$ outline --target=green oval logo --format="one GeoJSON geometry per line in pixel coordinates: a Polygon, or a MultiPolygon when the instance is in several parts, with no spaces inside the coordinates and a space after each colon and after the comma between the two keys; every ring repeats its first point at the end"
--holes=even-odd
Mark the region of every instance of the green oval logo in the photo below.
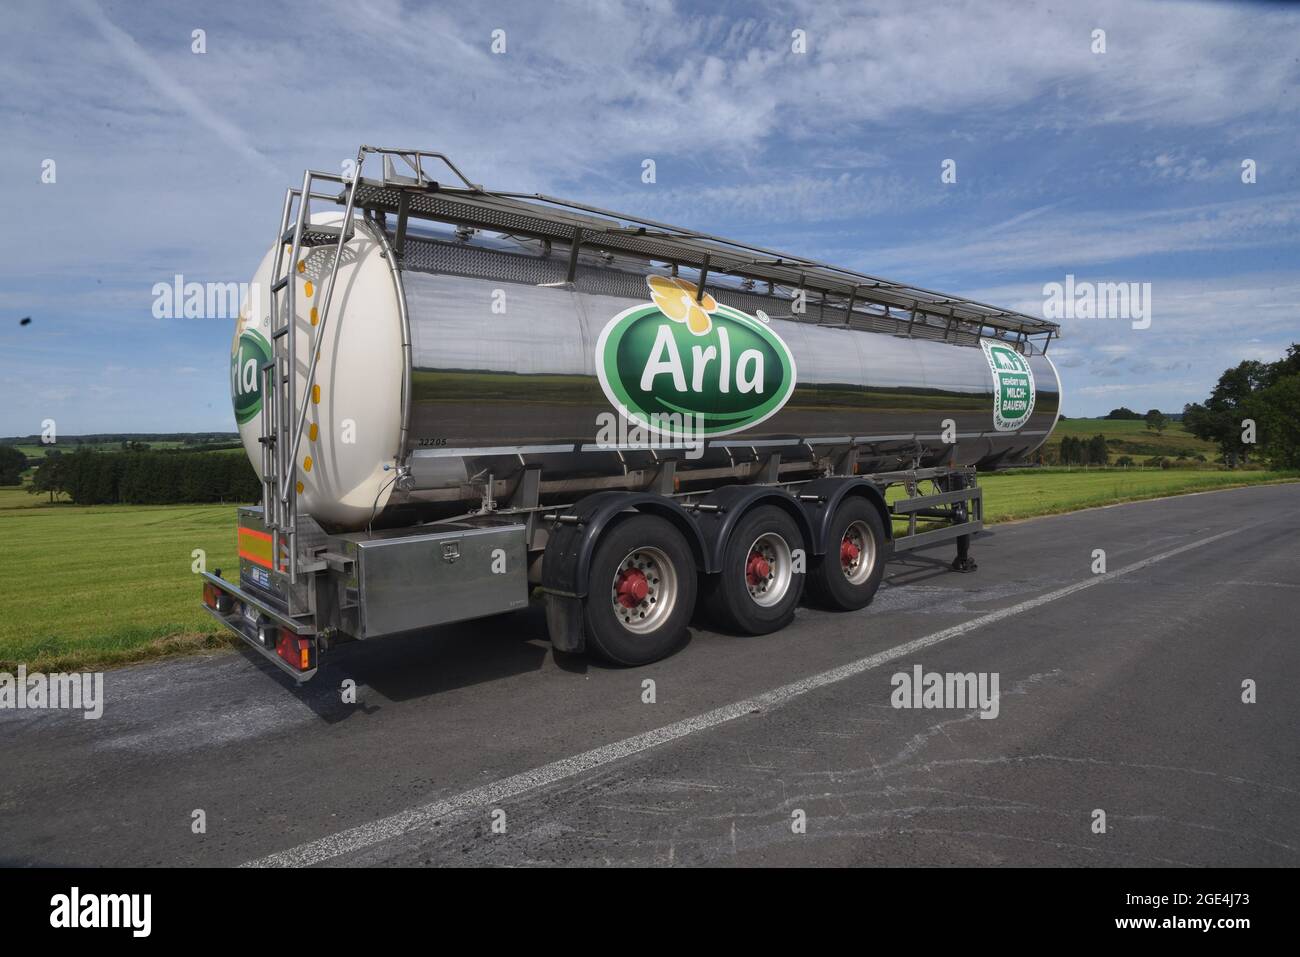
{"type": "Polygon", "coordinates": [[[1026,425],[1035,405],[1035,384],[1032,369],[1027,359],[1011,346],[993,343],[983,338],[980,343],[992,374],[994,383],[994,425],[996,431],[1017,431],[1026,425]]]}
{"type": "Polygon", "coordinates": [[[630,419],[656,433],[675,437],[720,436],[745,430],[769,418],[783,407],[795,388],[796,368],[793,356],[781,338],[759,319],[716,301],[707,294],[696,299],[696,287],[682,279],[654,276],[647,278],[654,302],[629,308],[611,319],[601,332],[596,351],[597,374],[606,397],[630,419]]]}
{"type": "Polygon", "coordinates": [[[239,425],[245,424],[260,413],[262,406],[261,384],[262,376],[262,365],[271,359],[269,345],[261,334],[252,329],[245,329],[237,339],[232,352],[230,372],[231,395],[236,420],[239,425]]]}

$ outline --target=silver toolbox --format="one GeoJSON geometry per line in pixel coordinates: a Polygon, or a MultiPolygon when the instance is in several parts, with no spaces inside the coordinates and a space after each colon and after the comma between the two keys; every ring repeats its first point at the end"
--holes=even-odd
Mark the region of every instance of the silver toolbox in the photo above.
{"type": "Polygon", "coordinates": [[[349,583],[355,590],[361,638],[369,638],[526,608],[528,601],[525,525],[515,524],[484,527],[446,523],[430,527],[430,531],[399,530],[369,534],[359,533],[339,537],[354,565],[349,583]]]}

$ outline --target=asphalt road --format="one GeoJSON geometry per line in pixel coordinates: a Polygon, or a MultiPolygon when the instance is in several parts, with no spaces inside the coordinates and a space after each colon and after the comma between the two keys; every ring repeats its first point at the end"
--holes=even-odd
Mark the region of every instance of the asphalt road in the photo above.
{"type": "Polygon", "coordinates": [[[751,639],[698,630],[682,652],[652,667],[624,670],[553,655],[536,611],[339,649],[315,680],[299,690],[249,651],[108,672],[102,720],[62,712],[0,711],[0,862],[12,865],[285,863],[430,865],[636,864],[909,865],[1300,865],[1300,484],[1231,490],[1107,508],[995,527],[976,539],[974,574],[948,572],[949,547],[892,564],[875,604],[859,613],[836,615],[807,609],[781,634],[751,639]],[[998,717],[984,720],[974,708],[902,709],[891,706],[893,674],[926,671],[998,675],[998,717]],[[358,704],[343,704],[339,687],[349,678],[357,682],[358,704]],[[1093,574],[1093,549],[1106,550],[1107,575],[1093,574]],[[1242,682],[1257,682],[1257,703],[1242,703],[1242,682]],[[643,701],[645,680],[654,680],[655,703],[643,701]],[[1105,811],[1105,833],[1095,832],[1096,810],[1105,811]],[[191,829],[201,808],[207,832],[191,829]]]}

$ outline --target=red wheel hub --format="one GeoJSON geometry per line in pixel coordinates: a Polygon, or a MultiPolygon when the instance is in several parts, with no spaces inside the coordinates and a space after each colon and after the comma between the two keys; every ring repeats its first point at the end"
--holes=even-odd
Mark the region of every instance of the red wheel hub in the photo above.
{"type": "Polygon", "coordinates": [[[861,552],[859,547],[846,537],[842,540],[840,552],[841,563],[845,566],[851,566],[858,558],[861,552]]]}
{"type": "Polygon", "coordinates": [[[756,587],[763,583],[770,574],[770,564],[759,552],[755,551],[749,557],[746,567],[746,576],[749,584],[756,587]]]}
{"type": "Polygon", "coordinates": [[[634,608],[645,600],[649,592],[649,583],[644,573],[638,569],[632,568],[621,571],[616,586],[617,601],[625,608],[634,608]]]}

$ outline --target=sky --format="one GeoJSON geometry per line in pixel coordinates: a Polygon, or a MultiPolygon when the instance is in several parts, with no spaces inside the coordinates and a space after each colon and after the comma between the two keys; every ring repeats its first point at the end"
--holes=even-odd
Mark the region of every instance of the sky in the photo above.
{"type": "Polygon", "coordinates": [[[379,0],[199,3],[54,0],[5,6],[0,52],[0,435],[36,434],[52,418],[60,433],[234,430],[227,378],[233,319],[154,318],[155,283],[248,281],[277,229],[284,190],[308,168],[339,170],[361,143],[445,151],[478,184],[578,199],[1042,316],[1048,283],[1150,283],[1150,326],[1120,318],[1069,318],[1049,350],[1063,378],[1066,416],[1100,415],[1119,405],[1175,411],[1206,396],[1220,373],[1243,359],[1277,359],[1300,333],[1300,7],[1270,3],[1111,2],[989,3],[680,2],[424,3],[379,0]],[[643,160],[655,160],[655,183],[642,182],[643,160]]]}

